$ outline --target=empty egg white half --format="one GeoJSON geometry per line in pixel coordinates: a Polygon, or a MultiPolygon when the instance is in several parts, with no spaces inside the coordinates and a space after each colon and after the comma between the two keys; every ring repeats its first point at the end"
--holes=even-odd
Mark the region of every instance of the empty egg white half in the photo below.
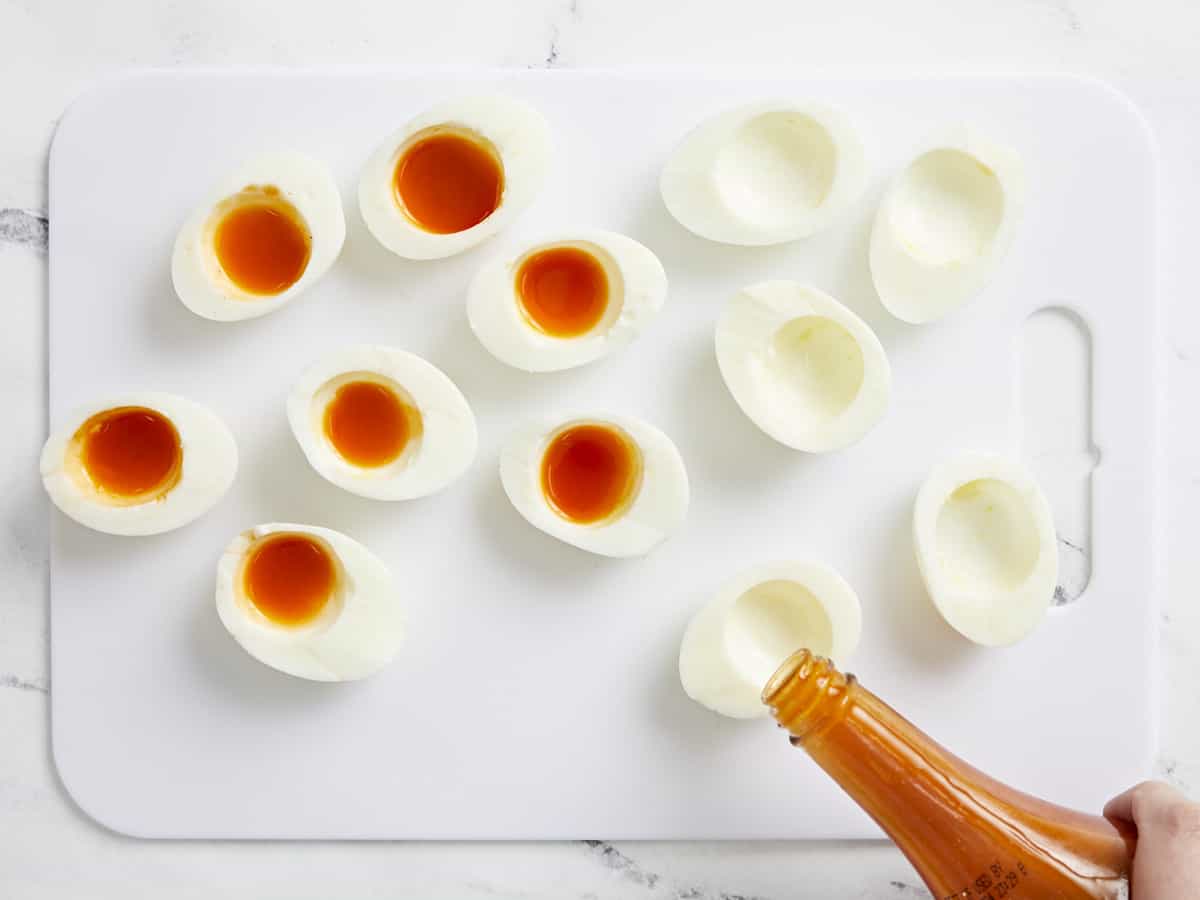
{"type": "Polygon", "coordinates": [[[629,557],[645,555],[677,531],[685,519],[689,502],[689,483],[682,458],[671,439],[654,426],[633,417],[583,414],[531,423],[515,432],[501,451],[500,472],[503,488],[516,510],[534,527],[579,549],[606,557],[629,557]],[[590,522],[571,521],[547,496],[544,480],[548,449],[565,433],[580,426],[597,426],[614,432],[629,445],[632,467],[631,489],[609,516],[590,522]]]}
{"type": "Polygon", "coordinates": [[[723,243],[739,245],[772,245],[805,237],[829,226],[859,198],[865,185],[865,166],[861,140],[847,117],[835,108],[813,103],[760,103],[733,109],[710,118],[684,137],[673,152],[661,175],[660,188],[666,207],[680,224],[699,236],[723,243]]]}
{"type": "Polygon", "coordinates": [[[365,678],[385,666],[398,654],[405,636],[405,616],[399,592],[389,568],[364,546],[343,534],[326,528],[286,523],[268,523],[242,532],[228,545],[217,564],[216,607],[222,623],[239,645],[255,659],[286,674],[315,681],[350,681],[365,678]],[[329,594],[315,617],[300,624],[282,624],[268,616],[255,602],[247,584],[246,569],[255,551],[267,541],[295,535],[312,540],[328,557],[333,571],[329,594]]]}
{"type": "MultiPolygon", "coordinates": [[[[325,356],[304,372],[288,397],[287,412],[290,428],[311,466],[328,481],[359,496],[383,500],[405,500],[438,492],[462,475],[474,459],[478,443],[476,420],[467,400],[451,379],[435,366],[412,353],[386,346],[363,345],[345,348],[325,356]],[[340,392],[371,384],[400,405],[407,430],[394,458],[366,463],[352,455],[350,444],[339,450],[333,426],[340,392]]],[[[367,420],[349,423],[361,435],[382,430],[383,422],[367,420]]]]}
{"type": "Polygon", "coordinates": [[[53,430],[42,450],[40,468],[45,489],[56,506],[70,518],[94,530],[117,535],[148,535],[172,530],[193,521],[214,506],[230,488],[238,468],[238,452],[232,433],[218,416],[206,408],[183,397],[157,392],[134,392],[109,396],[74,411],[53,430]],[[121,490],[122,469],[127,466],[151,472],[151,478],[130,491],[121,490]],[[162,459],[156,469],[145,470],[148,454],[162,459]]]}
{"type": "Polygon", "coordinates": [[[257,317],[275,311],[312,286],[328,271],[340,254],[345,238],[345,222],[338,187],[326,164],[297,152],[276,152],[255,157],[225,179],[187,219],[176,238],[172,259],[172,278],[177,296],[195,314],[216,321],[235,321],[257,317]],[[239,270],[233,263],[238,258],[258,260],[257,267],[267,273],[278,273],[270,285],[238,281],[239,270]],[[234,215],[246,215],[269,210],[278,226],[274,230],[236,229],[234,215]],[[294,268],[280,269],[284,256],[294,256],[296,239],[307,244],[307,254],[294,268]],[[263,259],[275,260],[274,267],[262,267],[263,259]],[[223,264],[221,247],[226,247],[226,260],[223,264]]]}
{"type": "Polygon", "coordinates": [[[882,303],[899,319],[915,324],[934,322],[976,295],[988,283],[1012,243],[1025,200],[1025,181],[1022,160],[1015,150],[993,143],[964,127],[919,155],[889,184],[873,225],[869,258],[873,281],[882,303]]]}
{"type": "MultiPolygon", "coordinates": [[[[498,94],[458,98],[436,105],[407,122],[380,144],[364,166],[357,191],[361,213],[369,230],[383,246],[400,257],[416,260],[439,259],[463,252],[497,233],[529,206],[542,186],[551,155],[550,126],[538,111],[523,101],[498,94]],[[398,174],[414,148],[431,139],[459,139],[478,149],[483,160],[491,159],[500,174],[492,207],[478,222],[452,230],[432,230],[404,200],[398,174]]],[[[429,179],[444,179],[446,190],[432,195],[452,201],[472,172],[464,166],[462,171],[445,164],[430,166],[429,179]]]]}
{"type": "Polygon", "coordinates": [[[768,281],[745,288],[730,300],[716,324],[716,353],[720,371],[733,397],[746,415],[771,437],[792,448],[815,453],[836,450],[856,442],[881,420],[889,403],[891,379],[886,353],[870,327],[841,303],[814,288],[788,281],[768,281]]]}
{"type": "Polygon", "coordinates": [[[813,561],[772,563],[751,568],[728,582],[690,621],[681,644],[678,669],[684,690],[693,700],[718,713],[735,718],[763,717],[769,712],[760,695],[774,672],[790,655],[803,647],[842,666],[857,646],[861,632],[861,609],[856,593],[838,573],[825,564],[813,561]]]}
{"type": "Polygon", "coordinates": [[[664,305],[668,282],[661,262],[647,247],[621,234],[596,230],[580,230],[527,245],[487,263],[475,277],[468,292],[468,317],[472,329],[483,345],[499,360],[524,371],[541,372],[569,369],[601,358],[630,344],[664,305]],[[542,294],[561,314],[557,319],[540,315],[542,294]],[[570,331],[562,326],[569,320],[579,321],[587,329],[570,331]]]}
{"type": "Polygon", "coordinates": [[[918,493],[914,514],[915,549],[920,571],[933,603],[948,623],[970,640],[989,646],[1010,645],[1028,635],[1041,621],[1055,593],[1058,563],[1056,537],[1051,508],[1033,477],[1023,466],[998,456],[969,453],[941,464],[932,471],[918,493]]]}

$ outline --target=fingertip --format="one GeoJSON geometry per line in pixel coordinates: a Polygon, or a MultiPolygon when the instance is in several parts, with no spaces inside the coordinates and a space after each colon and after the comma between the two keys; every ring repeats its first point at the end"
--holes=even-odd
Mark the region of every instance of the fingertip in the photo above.
{"type": "Polygon", "coordinates": [[[1143,781],[1131,787],[1110,799],[1103,808],[1103,814],[1105,818],[1123,820],[1129,822],[1135,822],[1139,808],[1142,804],[1142,799],[1149,793],[1153,791],[1157,782],[1149,781],[1143,781]]]}

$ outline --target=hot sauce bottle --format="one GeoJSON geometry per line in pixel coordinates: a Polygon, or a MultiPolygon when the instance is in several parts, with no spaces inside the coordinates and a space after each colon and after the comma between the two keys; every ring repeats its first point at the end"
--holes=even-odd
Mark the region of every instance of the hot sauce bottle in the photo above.
{"type": "Polygon", "coordinates": [[[1128,875],[1135,837],[1103,818],[1067,809],[1025,794],[995,780],[954,756],[858,683],[854,675],[843,675],[828,661],[802,649],[783,664],[764,690],[763,699],[796,746],[801,748],[861,806],[902,850],[937,900],[1112,900],[1129,897],[1128,875]]]}

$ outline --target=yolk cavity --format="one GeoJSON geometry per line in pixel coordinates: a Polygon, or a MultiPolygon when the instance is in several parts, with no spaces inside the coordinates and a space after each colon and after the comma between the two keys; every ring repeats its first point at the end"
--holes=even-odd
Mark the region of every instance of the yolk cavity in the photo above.
{"type": "Polygon", "coordinates": [[[182,468],[182,449],[179,435],[173,423],[159,412],[144,407],[120,407],[101,412],[88,419],[75,434],[74,442],[79,450],[81,463],[93,485],[103,493],[122,500],[147,499],[164,495],[178,483],[182,468]]]}
{"type": "Polygon", "coordinates": [[[569,521],[581,524],[595,523],[612,517],[622,511],[635,493],[640,477],[640,464],[637,451],[631,439],[615,427],[599,424],[583,424],[566,428],[553,437],[543,455],[541,467],[541,484],[544,495],[551,506],[561,516],[569,521]]]}
{"type": "Polygon", "coordinates": [[[311,237],[298,212],[273,186],[263,188],[249,187],[226,202],[229,206],[217,225],[214,237],[215,252],[222,269],[235,285],[248,293],[265,296],[277,295],[294,285],[305,272],[311,253],[311,237]]]}
{"type": "Polygon", "coordinates": [[[596,257],[584,250],[574,247],[564,246],[534,252],[519,266],[515,279],[517,296],[526,315],[539,330],[553,337],[574,337],[587,333],[603,318],[608,302],[609,285],[604,267],[596,257]]]}
{"type": "Polygon", "coordinates": [[[383,466],[396,460],[421,430],[420,413],[386,386],[373,380],[348,381],[337,389],[324,414],[324,430],[327,438],[341,457],[354,465],[366,468],[383,466]]]}
{"type": "Polygon", "coordinates": [[[402,154],[395,167],[394,186],[397,200],[401,208],[423,230],[437,234],[449,234],[464,231],[482,222],[500,206],[504,188],[503,168],[495,152],[478,137],[462,131],[440,128],[415,141],[402,154]]]}
{"type": "Polygon", "coordinates": [[[336,580],[336,568],[331,554],[322,543],[307,535],[294,533],[285,533],[268,536],[252,548],[244,564],[243,583],[245,593],[257,609],[267,618],[277,624],[291,626],[306,624],[318,616],[332,596],[336,580]]]}

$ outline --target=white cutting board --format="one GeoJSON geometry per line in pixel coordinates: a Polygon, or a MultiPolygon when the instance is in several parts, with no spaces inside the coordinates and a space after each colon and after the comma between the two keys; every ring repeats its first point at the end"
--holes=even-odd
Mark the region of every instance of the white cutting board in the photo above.
{"type": "Polygon", "coordinates": [[[954,750],[1005,780],[1065,803],[1090,808],[1148,771],[1155,740],[1154,640],[1159,574],[1155,496],[1159,351],[1153,286],[1153,152],[1141,118],[1123,99],[1096,83],[1042,77],[830,79],[788,72],[736,77],[681,73],[363,71],[155,73],[108,81],[75,103],[62,120],[51,152],[50,419],[57,426],[74,404],[118,388],[177,391],[214,408],[234,429],[243,462],[232,493],[205,518],[177,532],[139,540],[94,534],[55,513],[52,531],[53,750],[63,782],[83,809],[110,828],[142,836],[334,838],[755,838],[876,836],[872,823],[767,722],[724,721],[686,699],[676,677],[677,645],[687,618],[733,572],[762,561],[812,554],[836,566],[861,594],[864,636],[851,668],[876,691],[954,750]],[[1012,650],[977,649],[944,626],[923,594],[910,549],[910,508],[918,483],[943,453],[973,447],[1021,453],[1018,365],[1025,317],[1048,304],[1074,308],[1092,332],[1092,437],[1102,459],[1093,479],[1092,584],[1012,650]],[[672,145],[711,112],[761,96],[814,98],[843,105],[862,129],[874,175],[858,210],[831,232],[777,248],[725,248],[691,236],[668,217],[657,194],[657,175],[672,145]],[[558,151],[541,197],[510,231],[457,259],[417,264],[394,259],[365,232],[353,200],[358,169],[380,139],[433,101],[481,89],[510,92],[539,106],[554,127],[558,151]],[[215,559],[237,531],[270,519],[320,524],[350,533],[391,563],[405,589],[411,640],[393,666],[363,683],[330,686],[291,679],[252,661],[223,631],[212,604],[215,559]],[[285,424],[284,397],[301,368],[330,348],[361,341],[388,342],[426,356],[459,383],[480,418],[481,452],[469,474],[440,496],[397,505],[358,499],[324,482],[309,469],[285,424]],[[887,419],[852,450],[809,457],[773,443],[739,413],[714,364],[712,326],[723,301],[740,285],[781,276],[809,281],[841,298],[876,328],[894,367],[894,397],[887,419]],[[883,182],[931,136],[964,118],[1017,147],[1026,158],[1031,192],[1019,238],[995,281],[973,305],[937,325],[915,328],[891,320],[874,296],[865,261],[870,222],[883,182]],[[521,237],[575,224],[625,231],[661,254],[672,285],[665,312],[628,352],[577,371],[533,377],[506,368],[481,349],[466,325],[463,289],[480,262],[521,237]],[[342,185],[349,233],[341,260],[316,289],[278,314],[236,325],[197,319],[172,296],[170,245],[184,216],[226,172],[255,152],[292,146],[328,160],[342,185]],[[511,425],[535,412],[589,408],[638,414],[675,438],[690,471],[694,498],[684,531],[643,560],[593,558],[531,529],[506,502],[497,477],[498,449],[511,425]]]}

